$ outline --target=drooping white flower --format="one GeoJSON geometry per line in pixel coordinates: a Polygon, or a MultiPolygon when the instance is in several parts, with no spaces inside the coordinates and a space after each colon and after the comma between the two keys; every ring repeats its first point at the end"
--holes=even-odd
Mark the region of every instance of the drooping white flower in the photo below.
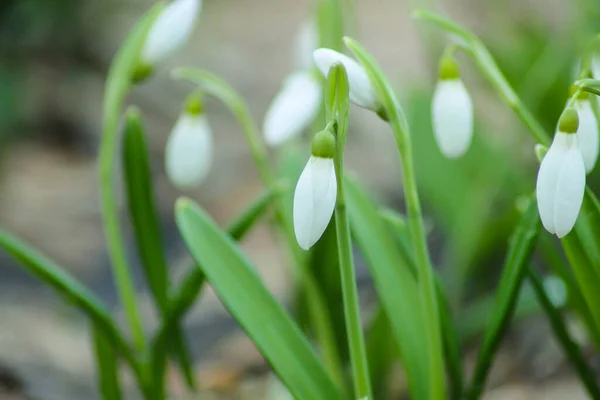
{"type": "Polygon", "coordinates": [[[199,113],[191,113],[186,111],[179,118],[168,139],[165,152],[165,167],[167,175],[173,185],[180,190],[187,190],[196,188],[201,184],[209,172],[212,161],[213,152],[212,133],[205,114],[199,113]]]}
{"type": "Polygon", "coordinates": [[[321,48],[314,51],[313,56],[316,66],[326,78],[330,69],[335,63],[341,63],[344,67],[346,71],[350,88],[350,101],[359,106],[365,108],[375,111],[379,111],[380,106],[377,100],[377,96],[374,88],[366,72],[362,66],[353,59],[345,55],[331,49],[321,48]]]}
{"type": "Polygon", "coordinates": [[[584,162],[577,144],[577,137],[578,119],[577,112],[572,108],[568,108],[562,115],[559,124],[559,128],[549,149],[542,161],[538,173],[536,189],[538,208],[543,225],[547,231],[561,238],[568,234],[573,228],[577,219],[583,200],[586,176],[584,162]]]}
{"type": "Polygon", "coordinates": [[[201,6],[202,0],[175,0],[169,4],[165,8],[157,18],[149,32],[145,43],[141,53],[141,61],[145,66],[152,67],[166,60],[182,47],[190,37],[193,31],[201,6]]]}
{"type": "Polygon", "coordinates": [[[300,72],[292,75],[285,81],[281,90],[274,99],[267,110],[263,126],[263,130],[266,142],[273,147],[293,137],[298,135],[309,126],[318,115],[322,98],[322,90],[321,85],[317,78],[310,72],[300,72]]]}
{"type": "Polygon", "coordinates": [[[324,131],[317,134],[313,140],[312,154],[299,179],[294,193],[293,212],[294,231],[299,245],[302,249],[307,250],[315,244],[323,234],[331,219],[334,211],[337,194],[337,184],[333,157],[335,152],[335,139],[330,131],[324,131]]]}
{"type": "Polygon", "coordinates": [[[432,122],[435,139],[442,153],[449,158],[458,158],[465,154],[469,147],[473,136],[473,106],[471,98],[459,76],[458,67],[455,61],[447,58],[441,62],[440,73],[440,79],[437,83],[432,102],[432,122]]]}
{"type": "Polygon", "coordinates": [[[577,133],[577,143],[582,155],[586,171],[586,173],[590,173],[593,169],[597,161],[599,150],[599,140],[598,123],[590,101],[587,97],[576,101],[575,106],[579,116],[579,127],[577,133]]]}
{"type": "Polygon", "coordinates": [[[319,46],[319,34],[314,19],[310,18],[302,23],[294,42],[294,68],[300,70],[306,70],[313,67],[313,53],[319,46]]]}

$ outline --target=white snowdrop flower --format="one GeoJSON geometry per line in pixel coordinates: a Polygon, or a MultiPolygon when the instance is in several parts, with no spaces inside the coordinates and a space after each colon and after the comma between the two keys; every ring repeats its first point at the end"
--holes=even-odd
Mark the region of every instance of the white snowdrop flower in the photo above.
{"type": "Polygon", "coordinates": [[[293,214],[294,230],[298,243],[302,249],[307,250],[315,244],[323,234],[331,219],[334,211],[337,194],[337,184],[333,158],[335,153],[335,139],[331,131],[323,131],[315,135],[312,144],[312,154],[299,179],[295,190],[293,204],[293,214]]]}
{"type": "Polygon", "coordinates": [[[452,159],[460,157],[465,154],[469,147],[473,136],[473,106],[471,98],[460,78],[457,62],[451,57],[444,57],[441,62],[440,69],[440,79],[436,86],[432,103],[432,122],[435,139],[442,153],[447,157],[452,159]]]}
{"type": "Polygon", "coordinates": [[[589,96],[585,91],[580,98],[575,102],[575,107],[579,115],[579,127],[577,133],[577,143],[582,155],[586,171],[589,174],[593,169],[597,161],[599,150],[599,140],[598,123],[589,98],[589,96]]]}
{"type": "Polygon", "coordinates": [[[313,51],[319,47],[319,35],[314,18],[310,18],[302,23],[294,42],[294,68],[301,70],[309,69],[313,67],[313,51]]]}
{"type": "Polygon", "coordinates": [[[201,184],[209,172],[212,162],[213,152],[212,133],[206,117],[202,111],[202,104],[197,98],[193,98],[188,101],[186,108],[177,121],[168,139],[165,152],[165,169],[168,177],[173,185],[180,190],[187,190],[196,188],[201,184]]]}
{"type": "Polygon", "coordinates": [[[584,163],[581,153],[578,148],[576,132],[579,124],[579,119],[575,108],[568,108],[563,113],[559,122],[559,127],[552,144],[542,161],[538,173],[536,189],[538,208],[543,225],[547,231],[561,238],[568,234],[575,225],[583,200],[586,176],[584,163]]]}
{"type": "Polygon", "coordinates": [[[335,63],[341,63],[344,67],[346,71],[350,88],[350,101],[359,106],[373,111],[378,112],[381,107],[377,100],[377,96],[374,88],[364,68],[357,62],[353,59],[345,55],[331,49],[321,48],[314,51],[313,56],[316,66],[326,78],[330,69],[335,63]]]}
{"type": "Polygon", "coordinates": [[[266,113],[263,126],[263,130],[266,142],[272,146],[278,145],[285,141],[302,133],[313,121],[317,116],[319,112],[322,99],[322,90],[321,85],[316,76],[309,72],[300,72],[292,75],[285,81],[281,90],[272,101],[266,113]]]}
{"type": "Polygon", "coordinates": [[[145,43],[141,53],[141,63],[146,67],[151,68],[167,59],[171,56],[185,44],[192,34],[201,6],[202,0],[175,0],[168,4],[157,18],[149,32],[145,43]]]}

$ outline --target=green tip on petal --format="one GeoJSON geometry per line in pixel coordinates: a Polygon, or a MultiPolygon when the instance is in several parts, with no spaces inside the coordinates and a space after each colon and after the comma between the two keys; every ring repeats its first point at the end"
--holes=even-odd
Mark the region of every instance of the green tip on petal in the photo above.
{"type": "Polygon", "coordinates": [[[204,98],[202,93],[198,92],[192,94],[186,99],[184,108],[186,113],[190,115],[196,116],[202,114],[204,110],[204,98]]]}
{"type": "Polygon", "coordinates": [[[570,134],[573,134],[577,132],[579,125],[579,117],[577,111],[572,107],[568,107],[563,113],[560,118],[559,123],[559,132],[570,134]]]}
{"type": "Polygon", "coordinates": [[[325,158],[334,158],[335,154],[336,146],[336,140],[334,134],[329,130],[325,130],[318,133],[313,137],[311,150],[311,154],[316,157],[325,158]]]}
{"type": "Polygon", "coordinates": [[[460,78],[460,72],[458,64],[455,58],[451,56],[445,56],[440,60],[439,71],[439,76],[440,80],[454,80],[460,78]]]}
{"type": "Polygon", "coordinates": [[[154,70],[152,66],[143,63],[139,63],[136,67],[132,75],[131,79],[134,84],[138,84],[143,82],[151,76],[154,70]]]}

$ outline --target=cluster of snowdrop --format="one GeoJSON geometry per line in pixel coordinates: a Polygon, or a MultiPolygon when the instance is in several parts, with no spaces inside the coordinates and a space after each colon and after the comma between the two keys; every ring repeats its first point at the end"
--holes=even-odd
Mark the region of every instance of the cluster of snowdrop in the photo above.
{"type": "MultiPolygon", "coordinates": [[[[592,171],[598,158],[599,142],[598,123],[588,93],[573,90],[571,94],[575,106],[568,104],[558,123],[558,128],[548,152],[542,159],[538,174],[536,189],[539,213],[544,227],[549,232],[561,238],[568,234],[574,227],[582,204],[585,190],[586,174],[592,171]]],[[[461,79],[457,63],[452,55],[445,55],[440,62],[439,81],[435,90],[432,106],[432,122],[436,141],[442,153],[449,158],[457,158],[465,154],[469,147],[473,134],[473,103],[461,79]]],[[[600,60],[595,61],[596,73],[600,74],[600,60]]]]}
{"type": "MultiPolygon", "coordinates": [[[[587,93],[578,91],[562,115],[552,144],[541,162],[536,189],[539,212],[544,226],[549,232],[562,238],[573,229],[582,204],[585,188],[586,174],[594,168],[598,155],[598,123],[587,93]]],[[[323,78],[334,64],[344,65],[349,81],[351,102],[361,107],[378,112],[382,110],[372,83],[363,67],[352,58],[328,48],[317,48],[318,36],[314,22],[304,24],[296,43],[296,55],[298,70],[285,79],[280,90],[267,109],[263,124],[263,132],[266,143],[274,147],[297,137],[308,129],[318,116],[323,102],[323,78]]],[[[297,240],[302,248],[308,249],[321,237],[333,214],[336,200],[336,183],[333,159],[335,154],[335,134],[328,129],[313,137],[312,154],[298,182],[294,197],[294,224],[297,240]]],[[[432,122],[435,139],[441,152],[450,159],[459,158],[467,152],[473,137],[474,115],[472,100],[461,79],[458,64],[451,50],[445,53],[440,62],[439,77],[432,99],[432,122]]],[[[192,189],[200,185],[207,175],[212,162],[212,134],[203,109],[200,95],[193,95],[188,101],[172,132],[167,144],[165,162],[166,172],[174,186],[182,190],[192,189]]],[[[180,48],[190,36],[201,6],[201,0],[177,0],[168,5],[150,31],[141,55],[139,74],[143,79],[158,65],[180,48]]],[[[594,59],[592,63],[593,72],[600,75],[600,60],[594,59]]]]}

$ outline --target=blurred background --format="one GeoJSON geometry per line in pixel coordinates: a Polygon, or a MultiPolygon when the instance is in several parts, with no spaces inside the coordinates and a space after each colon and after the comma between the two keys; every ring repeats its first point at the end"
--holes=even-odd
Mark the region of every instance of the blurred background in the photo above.
{"type": "MultiPolygon", "coordinates": [[[[428,108],[445,39],[432,28],[412,21],[409,10],[420,7],[443,11],[481,36],[518,93],[551,132],[563,107],[579,56],[593,35],[600,31],[600,8],[595,0],[451,0],[437,1],[379,0],[355,1],[357,21],[348,28],[380,62],[396,87],[412,124],[417,165],[433,257],[447,283],[455,318],[465,338],[467,364],[475,357],[471,348],[485,314],[485,301],[493,292],[516,213],[515,200],[533,191],[537,165],[530,136],[509,109],[504,106],[467,57],[460,56],[463,78],[476,104],[476,138],[467,156],[455,163],[443,159],[433,141],[428,108]]],[[[0,224],[61,263],[120,313],[106,254],[99,209],[96,170],[104,79],[113,55],[135,20],[151,5],[151,0],[3,0],[0,4],[0,224]]],[[[191,87],[171,80],[167,72],[175,65],[196,66],[218,73],[246,98],[258,123],[283,80],[294,68],[292,42],[315,4],[308,0],[205,0],[199,24],[191,43],[149,82],[135,89],[129,101],[142,109],[148,130],[155,185],[174,282],[185,272],[189,259],[173,221],[173,204],[178,195],[165,178],[162,152],[169,132],[191,87]]],[[[85,318],[24,272],[5,255],[0,253],[0,399],[95,399],[94,369],[85,318]]],[[[199,379],[219,399],[265,398],[265,390],[276,390],[267,366],[209,289],[187,319],[188,337],[195,354],[199,379]]],[[[490,382],[490,399],[582,399],[586,396],[554,342],[542,316],[533,315],[514,324],[495,365],[490,382]]],[[[220,222],[226,221],[262,188],[237,123],[221,105],[209,100],[207,113],[215,134],[216,163],[201,190],[186,194],[198,200],[220,222]]],[[[374,114],[353,107],[347,165],[382,202],[403,209],[398,158],[390,131],[374,114]]],[[[242,244],[277,297],[289,305],[295,297],[293,283],[269,227],[263,223],[242,244]]],[[[155,326],[155,317],[142,278],[138,272],[139,296],[148,330],[155,326]]],[[[359,268],[362,300],[367,311],[375,301],[365,268],[359,268]]],[[[594,189],[600,189],[598,168],[587,180],[594,189]]],[[[179,380],[173,372],[174,398],[182,398],[179,380]]],[[[391,392],[402,393],[403,380],[394,378],[391,392]]],[[[536,255],[537,266],[545,267],[544,255],[536,255]]],[[[549,237],[544,239],[550,247],[558,245],[549,237]]],[[[123,227],[130,230],[124,213],[123,227]]]]}

